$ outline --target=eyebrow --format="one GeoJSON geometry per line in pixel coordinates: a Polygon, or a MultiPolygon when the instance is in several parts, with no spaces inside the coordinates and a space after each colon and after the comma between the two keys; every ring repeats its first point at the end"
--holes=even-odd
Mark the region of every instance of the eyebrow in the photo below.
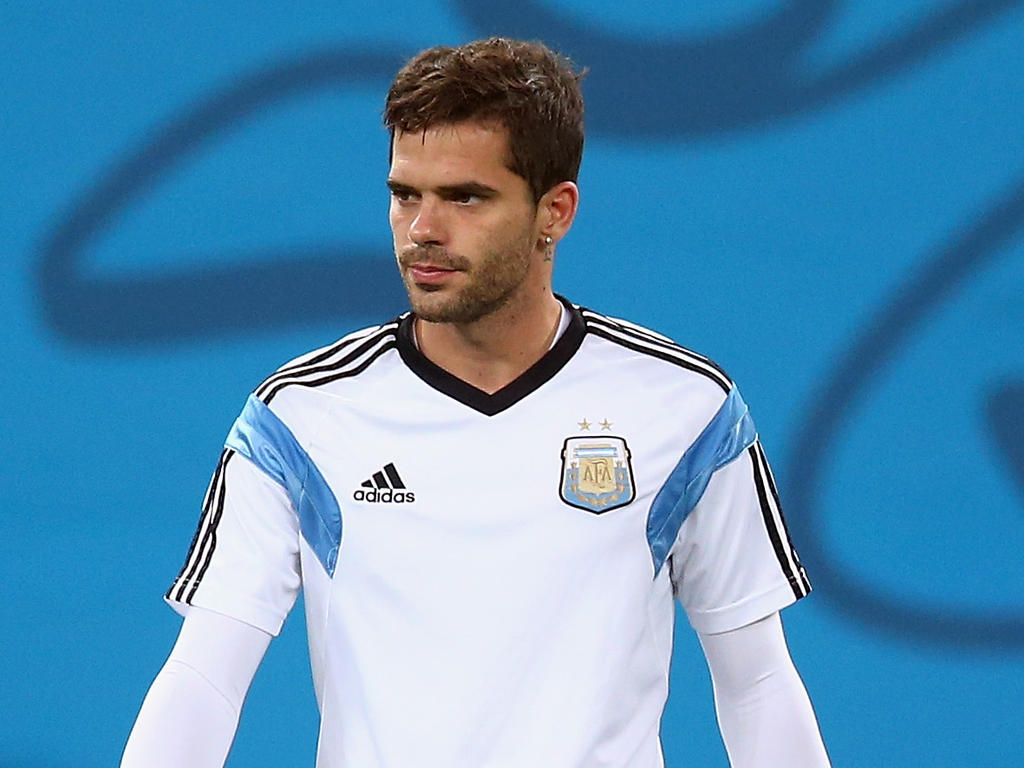
{"type": "MultiPolygon", "coordinates": [[[[460,196],[469,195],[485,198],[490,198],[498,195],[498,190],[481,183],[472,181],[462,183],[437,187],[434,191],[443,198],[451,198],[460,196]]],[[[414,193],[420,191],[411,186],[389,178],[386,183],[391,192],[414,193]]]]}

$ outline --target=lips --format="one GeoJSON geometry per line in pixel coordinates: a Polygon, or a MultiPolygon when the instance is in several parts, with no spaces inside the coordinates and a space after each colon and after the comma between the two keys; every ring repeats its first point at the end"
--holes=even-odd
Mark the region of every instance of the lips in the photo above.
{"type": "Polygon", "coordinates": [[[453,269],[431,264],[417,263],[409,265],[408,270],[414,282],[424,284],[435,284],[443,282],[456,273],[458,270],[453,269]]]}

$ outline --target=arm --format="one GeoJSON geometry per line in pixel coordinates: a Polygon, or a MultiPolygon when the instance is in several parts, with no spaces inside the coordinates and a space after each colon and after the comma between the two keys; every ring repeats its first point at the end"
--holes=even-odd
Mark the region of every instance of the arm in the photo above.
{"type": "Polygon", "coordinates": [[[267,407],[248,403],[230,432],[204,500],[203,511],[185,563],[164,599],[185,617],[178,640],[146,696],[122,758],[122,768],[219,768],[224,764],[236,730],[242,703],[272,636],[276,636],[293,605],[301,585],[299,553],[300,524],[289,490],[296,488],[294,460],[304,455],[287,426],[277,420],[268,434],[260,432],[261,422],[251,422],[252,409],[267,407]],[[261,463],[249,458],[255,440],[261,463]]]}
{"type": "Polygon", "coordinates": [[[186,616],[176,643],[167,661],[155,679],[144,701],[124,752],[120,768],[222,768],[235,733],[242,704],[252,679],[270,642],[271,635],[251,625],[205,609],[193,607],[186,616]]]}
{"type": "Polygon", "coordinates": [[[790,657],[778,612],[746,626],[716,634],[698,633],[711,674],[719,725],[732,768],[791,768],[824,768],[830,765],[808,695],[790,657]]]}

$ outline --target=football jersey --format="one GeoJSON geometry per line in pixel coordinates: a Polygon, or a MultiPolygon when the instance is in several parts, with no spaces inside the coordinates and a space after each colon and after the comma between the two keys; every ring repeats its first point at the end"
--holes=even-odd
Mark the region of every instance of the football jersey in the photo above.
{"type": "Polygon", "coordinates": [[[659,728],[667,694],[676,597],[694,628],[709,634],[750,624],[808,594],[809,584],[787,534],[772,477],[746,406],[732,382],[714,363],[647,329],[562,302],[570,321],[544,357],[507,387],[488,395],[433,364],[416,348],[412,315],[355,333],[281,367],[253,392],[227,438],[186,563],[166,597],[181,613],[194,604],[276,633],[303,588],[311,665],[321,717],[318,768],[533,768],[656,768],[663,765],[659,728]]]}

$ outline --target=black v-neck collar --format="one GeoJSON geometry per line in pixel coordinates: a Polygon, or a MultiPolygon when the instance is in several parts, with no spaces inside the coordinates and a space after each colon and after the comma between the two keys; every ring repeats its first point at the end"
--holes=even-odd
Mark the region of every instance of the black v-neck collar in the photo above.
{"type": "Polygon", "coordinates": [[[556,296],[570,314],[569,324],[558,340],[544,356],[517,378],[493,394],[489,394],[458,378],[426,358],[416,346],[413,334],[414,316],[411,312],[402,319],[397,332],[397,349],[406,366],[427,384],[447,396],[488,416],[496,415],[515,404],[536,390],[553,377],[573,356],[580,347],[586,332],[585,322],[580,311],[561,296],[556,296]]]}

